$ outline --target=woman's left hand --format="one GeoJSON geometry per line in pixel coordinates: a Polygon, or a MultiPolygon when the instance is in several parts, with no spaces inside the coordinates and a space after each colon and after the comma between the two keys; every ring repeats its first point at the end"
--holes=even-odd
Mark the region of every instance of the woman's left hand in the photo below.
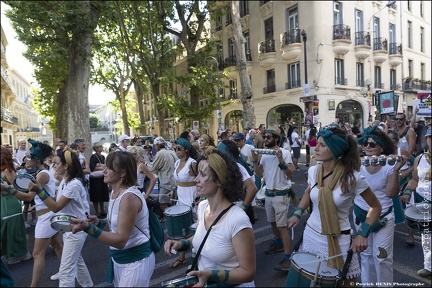
{"type": "Polygon", "coordinates": [[[82,219],[75,218],[71,217],[70,220],[71,230],[74,235],[76,233],[82,231],[87,228],[89,224],[88,223],[86,220],[82,219]]]}
{"type": "Polygon", "coordinates": [[[366,237],[359,235],[357,235],[352,242],[350,249],[352,249],[353,253],[357,253],[362,252],[367,249],[368,245],[368,240],[366,237]]]}
{"type": "Polygon", "coordinates": [[[213,273],[209,270],[200,270],[196,271],[191,271],[186,275],[190,276],[194,276],[198,278],[198,282],[194,285],[191,287],[205,287],[207,283],[207,281],[211,278],[212,274],[213,273]]]}
{"type": "Polygon", "coordinates": [[[36,192],[38,192],[41,188],[42,190],[42,186],[37,182],[35,181],[37,180],[31,180],[31,181],[28,186],[29,191],[36,192]]]}

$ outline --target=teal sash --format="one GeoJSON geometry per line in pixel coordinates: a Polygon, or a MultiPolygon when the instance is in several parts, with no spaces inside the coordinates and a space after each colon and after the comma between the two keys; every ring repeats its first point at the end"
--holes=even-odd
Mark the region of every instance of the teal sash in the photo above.
{"type": "Polygon", "coordinates": [[[122,250],[118,250],[110,249],[110,260],[107,275],[107,283],[113,283],[114,275],[113,258],[118,264],[123,264],[132,263],[143,259],[148,257],[152,252],[149,241],[144,243],[127,249],[122,250]]]}

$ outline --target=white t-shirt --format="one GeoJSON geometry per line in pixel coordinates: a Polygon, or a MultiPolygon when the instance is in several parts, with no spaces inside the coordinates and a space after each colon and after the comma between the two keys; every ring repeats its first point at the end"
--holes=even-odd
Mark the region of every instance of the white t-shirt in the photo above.
{"type": "Polygon", "coordinates": [[[62,196],[72,200],[59,212],[64,213],[78,217],[76,218],[85,219],[86,217],[85,212],[90,213],[89,204],[87,198],[87,194],[82,182],[75,178],[66,183],[64,179],[60,183],[57,195],[57,203],[62,196]],[[83,207],[79,199],[80,195],[83,205],[83,207]]]}
{"type": "Polygon", "coordinates": [[[299,134],[294,131],[293,131],[291,135],[292,140],[293,144],[290,146],[293,148],[301,147],[300,146],[295,139],[298,138],[300,143],[302,142],[300,137],[299,134]]]}
{"type": "MultiPolygon", "coordinates": [[[[374,174],[370,174],[366,169],[366,167],[362,165],[360,169],[361,173],[365,176],[369,184],[371,189],[375,194],[382,206],[381,215],[387,212],[388,209],[393,206],[393,200],[387,196],[385,192],[388,184],[387,181],[389,175],[394,173],[394,166],[388,165],[382,166],[380,170],[374,174]]],[[[367,211],[369,210],[369,206],[362,197],[357,196],[354,200],[354,203],[362,209],[367,211]]]]}
{"type": "Polygon", "coordinates": [[[305,138],[305,142],[306,146],[309,146],[308,141],[307,141],[309,137],[310,133],[310,129],[311,131],[310,127],[305,133],[304,138],[305,138]]]}
{"type": "MultiPolygon", "coordinates": [[[[364,199],[359,195],[362,193],[369,187],[369,185],[365,177],[359,172],[354,172],[355,182],[356,180],[355,190],[343,195],[339,182],[336,186],[332,193],[333,199],[337,210],[338,220],[341,231],[351,229],[351,226],[349,221],[350,207],[351,209],[354,197],[364,199]]],[[[318,232],[322,232],[321,216],[320,215],[318,203],[318,197],[319,189],[316,185],[310,192],[310,198],[313,204],[312,213],[307,221],[308,225],[318,232]]],[[[316,179],[317,171],[322,165],[317,165],[309,168],[308,173],[308,184],[312,187],[317,183],[316,179]]]]}
{"type": "MultiPolygon", "coordinates": [[[[291,181],[286,175],[284,171],[279,168],[280,163],[276,155],[262,155],[260,162],[263,166],[264,171],[263,176],[265,180],[267,189],[287,190],[291,187],[291,181]]],[[[283,153],[283,158],[286,164],[292,163],[291,153],[287,150],[281,149],[282,155],[283,153]]]]}
{"type": "Polygon", "coordinates": [[[419,162],[418,167],[417,165],[419,181],[416,190],[417,193],[424,198],[429,201],[431,201],[431,180],[427,179],[426,178],[426,173],[431,169],[431,165],[427,162],[426,157],[422,155],[419,162]]]}
{"type": "Polygon", "coordinates": [[[254,149],[254,146],[249,144],[245,144],[240,150],[240,156],[246,161],[248,161],[248,158],[251,154],[251,150],[254,149]]]}

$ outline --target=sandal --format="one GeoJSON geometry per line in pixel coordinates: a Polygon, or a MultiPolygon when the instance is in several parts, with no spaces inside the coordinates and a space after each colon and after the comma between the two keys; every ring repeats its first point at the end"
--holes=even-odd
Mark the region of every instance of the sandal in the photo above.
{"type": "Polygon", "coordinates": [[[414,244],[414,239],[410,237],[406,239],[405,243],[408,245],[413,246],[414,244]]]}
{"type": "Polygon", "coordinates": [[[171,263],[169,267],[172,268],[176,268],[185,264],[186,262],[186,258],[184,259],[178,259],[172,263],[171,263]]]}

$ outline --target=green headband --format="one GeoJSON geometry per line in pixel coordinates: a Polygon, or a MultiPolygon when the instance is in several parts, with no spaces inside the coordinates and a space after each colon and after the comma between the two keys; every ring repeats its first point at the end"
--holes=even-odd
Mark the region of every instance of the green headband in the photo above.
{"type": "Polygon", "coordinates": [[[43,153],[39,146],[39,141],[34,140],[30,138],[29,137],[28,142],[33,146],[29,149],[31,153],[30,155],[31,159],[35,159],[36,158],[40,160],[43,163],[46,158],[47,158],[43,153]]]}
{"type": "MultiPolygon", "coordinates": [[[[317,138],[322,137],[324,141],[329,148],[333,154],[334,158],[336,160],[340,157],[347,151],[349,150],[349,143],[344,139],[334,134],[330,129],[326,128],[324,128],[319,131],[317,135],[319,137],[317,138]]],[[[328,128],[332,128],[336,126],[332,126],[328,128]]],[[[337,128],[335,129],[339,129],[341,128],[337,128]]]]}
{"type": "Polygon", "coordinates": [[[372,127],[364,129],[364,136],[358,139],[358,143],[361,144],[365,143],[370,138],[374,139],[382,148],[385,148],[385,142],[378,136],[372,133],[378,128],[376,127],[378,126],[374,125],[372,127]]]}
{"type": "Polygon", "coordinates": [[[176,144],[181,146],[185,148],[186,150],[190,152],[192,148],[191,144],[190,143],[190,142],[183,138],[178,138],[175,142],[176,144]]]}

